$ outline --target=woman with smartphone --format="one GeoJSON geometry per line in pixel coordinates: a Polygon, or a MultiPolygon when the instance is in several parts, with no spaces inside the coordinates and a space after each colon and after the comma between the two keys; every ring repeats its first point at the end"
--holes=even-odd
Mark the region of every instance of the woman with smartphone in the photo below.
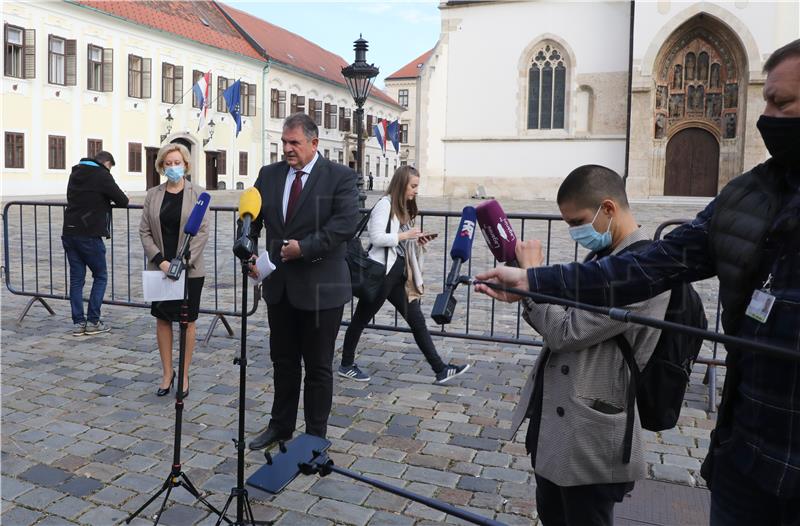
{"type": "Polygon", "coordinates": [[[433,370],[436,384],[444,384],[469,369],[469,364],[458,366],[444,363],[436,350],[420,307],[420,299],[423,293],[422,270],[422,257],[426,243],[435,238],[437,234],[421,232],[414,224],[418,211],[416,200],[420,178],[417,170],[410,166],[401,166],[395,172],[384,195],[373,208],[368,224],[368,231],[370,243],[369,258],[385,265],[386,278],[381,293],[374,302],[359,300],[344,338],[342,361],[338,371],[339,376],[363,382],[369,381],[371,377],[354,362],[355,351],[363,329],[387,300],[395,307],[411,328],[415,341],[433,370]]]}

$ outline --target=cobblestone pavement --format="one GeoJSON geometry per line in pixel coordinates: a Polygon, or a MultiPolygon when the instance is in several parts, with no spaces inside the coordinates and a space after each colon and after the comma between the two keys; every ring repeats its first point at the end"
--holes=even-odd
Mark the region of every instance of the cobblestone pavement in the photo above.
{"type": "MultiPolygon", "coordinates": [[[[114,328],[110,334],[77,338],[70,335],[69,302],[50,299],[55,317],[36,304],[19,326],[14,322],[28,300],[2,289],[2,308],[2,525],[117,524],[159,488],[170,469],[175,408],[169,397],[155,397],[160,370],[153,320],[146,309],[105,305],[102,316],[114,328]]],[[[444,359],[474,365],[468,373],[448,386],[432,386],[433,375],[408,332],[366,330],[358,349],[358,362],[373,378],[367,385],[335,377],[333,409],[329,427],[331,455],[336,464],[510,524],[535,523],[533,476],[524,448],[524,427],[511,443],[498,439],[518,401],[519,393],[539,347],[434,337],[444,359]]],[[[208,344],[197,348],[190,375],[191,389],[184,414],[182,460],[188,477],[220,507],[235,483],[235,438],[237,421],[238,369],[231,363],[239,348],[237,319],[229,318],[237,336],[229,338],[219,326],[208,344]]],[[[314,524],[388,525],[460,523],[442,513],[336,475],[300,477],[277,497],[250,489],[256,518],[287,525],[314,524]]],[[[708,388],[701,383],[706,367],[697,365],[678,427],[668,432],[647,433],[649,477],[693,486],[703,484],[698,472],[714,417],[706,412],[708,388]]],[[[41,219],[47,208],[38,210],[40,253],[31,251],[29,236],[12,225],[9,232],[11,282],[50,291],[65,293],[63,252],[58,241],[60,210],[49,236],[41,219]],[[47,240],[53,245],[52,275],[47,240]],[[20,278],[22,259],[28,274],[20,278]]],[[[264,305],[248,322],[247,435],[251,437],[265,426],[273,395],[264,305]]],[[[138,215],[131,212],[130,244],[134,263],[130,268],[123,255],[127,218],[115,213],[115,296],[136,301],[136,281],[127,289],[127,276],[139,273],[138,215]]],[[[517,309],[471,296],[470,301],[470,333],[515,336],[517,309]]],[[[637,217],[650,234],[663,219],[692,216],[703,206],[700,202],[677,204],[662,202],[633,203],[637,217]]],[[[173,490],[163,524],[213,524],[214,520],[182,488],[173,490]]],[[[429,252],[427,309],[439,287],[447,244],[441,239],[429,252]]],[[[552,224],[551,261],[571,260],[575,255],[563,224],[552,224]]],[[[503,202],[506,212],[555,213],[555,204],[543,201],[503,202]]],[[[455,210],[473,202],[423,198],[422,209],[455,210]]],[[[716,306],[716,284],[713,280],[699,285],[712,317],[716,306]]],[[[490,267],[493,260],[477,238],[473,270],[490,267]]],[[[247,451],[247,476],[263,463],[263,455],[247,451]]],[[[237,203],[236,193],[215,192],[213,205],[237,203]]],[[[545,226],[529,222],[525,237],[546,237],[545,226]]],[[[217,249],[221,261],[230,261],[230,233],[217,249]]],[[[223,298],[233,309],[236,293],[220,280],[223,298]]],[[[205,314],[198,321],[198,336],[205,334],[213,318],[205,314]]],[[[430,218],[425,229],[444,232],[444,223],[430,218]]],[[[377,321],[393,324],[393,312],[384,308],[377,321]]],[[[519,329],[522,338],[538,337],[524,323],[519,329]]],[[[26,210],[22,221],[29,233],[34,216],[26,210]]],[[[459,318],[464,318],[465,292],[460,291],[459,318]]],[[[206,281],[206,302],[214,294],[206,281]]],[[[458,222],[453,218],[448,224],[450,235],[458,222]]],[[[132,524],[149,524],[144,515],[132,524]]],[[[146,513],[152,515],[158,507],[153,503],[146,513]]],[[[141,203],[143,194],[137,194],[132,201],[141,203]]],[[[453,325],[465,329],[465,321],[453,325]]]]}

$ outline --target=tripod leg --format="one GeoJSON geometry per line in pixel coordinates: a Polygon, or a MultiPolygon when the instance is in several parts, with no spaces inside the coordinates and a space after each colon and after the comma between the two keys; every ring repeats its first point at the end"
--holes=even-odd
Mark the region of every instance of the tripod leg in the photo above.
{"type": "Polygon", "coordinates": [[[231,521],[222,515],[222,513],[202,496],[201,494],[193,484],[188,478],[185,473],[181,472],[181,480],[180,484],[184,487],[200,502],[204,505],[211,511],[215,514],[222,517],[222,518],[227,524],[231,524],[231,521]]]}
{"type": "Polygon", "coordinates": [[[153,495],[139,508],[134,512],[127,517],[125,521],[127,525],[155,500],[165,491],[171,487],[171,480],[172,476],[170,474],[162,486],[160,490],[153,495]]]}
{"type": "Polygon", "coordinates": [[[227,512],[234,497],[234,491],[232,491],[227,500],[216,523],[215,522],[215,526],[220,526],[227,512]]]}
{"type": "Polygon", "coordinates": [[[157,514],[156,514],[153,526],[157,526],[160,520],[160,518],[165,508],[173,487],[173,484],[169,484],[167,488],[166,494],[163,501],[161,506],[157,514]]]}

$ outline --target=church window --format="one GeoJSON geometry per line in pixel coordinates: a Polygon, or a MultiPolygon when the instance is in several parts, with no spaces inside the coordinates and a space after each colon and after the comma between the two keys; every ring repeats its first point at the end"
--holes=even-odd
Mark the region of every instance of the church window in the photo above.
{"type": "Polygon", "coordinates": [[[567,64],[562,52],[554,45],[546,44],[536,52],[530,64],[528,72],[528,102],[527,129],[561,129],[565,128],[566,82],[567,64]]]}

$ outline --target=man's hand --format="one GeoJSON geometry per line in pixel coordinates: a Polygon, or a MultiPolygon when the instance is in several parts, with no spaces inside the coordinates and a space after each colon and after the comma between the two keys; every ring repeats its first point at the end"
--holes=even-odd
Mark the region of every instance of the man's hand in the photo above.
{"type": "Polygon", "coordinates": [[[521,268],[532,268],[541,266],[544,261],[544,258],[541,241],[537,240],[519,241],[518,239],[515,249],[516,258],[518,263],[521,268]]]}
{"type": "Polygon", "coordinates": [[[170,261],[164,260],[159,265],[159,269],[166,274],[168,271],[170,265],[170,261]]]}
{"type": "Polygon", "coordinates": [[[258,279],[259,277],[255,262],[256,262],[256,257],[252,256],[248,262],[247,264],[248,266],[248,276],[254,279],[258,279]]]}
{"type": "MultiPolygon", "coordinates": [[[[528,290],[528,285],[527,272],[525,269],[505,266],[500,266],[486,272],[475,276],[477,280],[496,284],[510,288],[516,288],[524,290],[528,290]]],[[[480,284],[476,284],[474,290],[477,292],[486,294],[491,297],[504,302],[515,302],[520,300],[521,296],[505,292],[494,290],[485,285],[480,284]]]]}
{"type": "Polygon", "coordinates": [[[282,262],[287,262],[292,260],[302,258],[302,253],[299,244],[297,240],[292,239],[284,242],[284,244],[281,249],[281,253],[280,254],[282,262]]]}

